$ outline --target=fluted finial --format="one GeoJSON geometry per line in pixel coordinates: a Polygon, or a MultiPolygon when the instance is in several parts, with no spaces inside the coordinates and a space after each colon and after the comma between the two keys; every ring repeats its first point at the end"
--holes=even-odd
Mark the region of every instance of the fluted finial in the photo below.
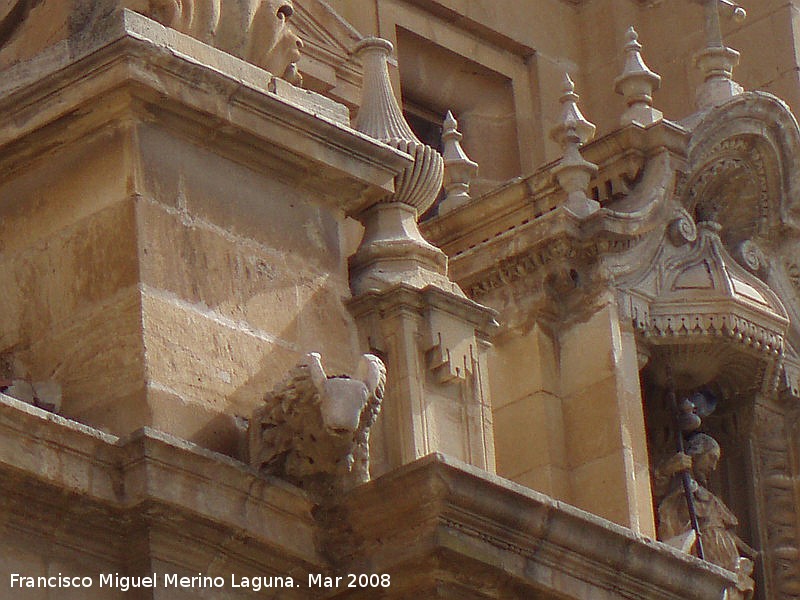
{"type": "Polygon", "coordinates": [[[463,137],[457,128],[458,124],[451,111],[448,111],[443,124],[442,142],[443,146],[443,155],[445,167],[444,180],[445,198],[439,203],[439,214],[444,214],[457,207],[470,201],[469,189],[472,178],[477,174],[478,164],[469,159],[461,146],[460,141],[463,137]]]}
{"type": "Polygon", "coordinates": [[[411,130],[393,93],[388,70],[388,58],[394,48],[389,41],[379,38],[369,37],[362,40],[355,48],[355,54],[363,61],[364,77],[361,106],[353,125],[357,130],[411,155],[415,161],[414,166],[407,169],[395,179],[395,193],[387,201],[401,202],[412,206],[422,215],[435,200],[441,188],[444,168],[443,159],[436,150],[422,143],[411,130]]]}
{"type": "Polygon", "coordinates": [[[697,90],[697,105],[702,110],[716,106],[741,93],[743,89],[738,83],[733,80],[733,69],[738,64],[740,55],[736,50],[728,47],[724,44],[720,20],[720,6],[729,9],[734,20],[740,22],[746,18],[746,11],[736,3],[731,0],[692,0],[698,4],[703,4],[705,12],[706,48],[695,55],[695,63],[703,75],[703,82],[697,90]]]}
{"type": "Polygon", "coordinates": [[[660,87],[661,77],[646,66],[641,54],[642,46],[638,40],[638,34],[632,25],[627,31],[626,35],[627,41],[625,47],[625,65],[622,73],[615,81],[615,91],[625,97],[627,108],[623,114],[620,121],[623,126],[633,123],[647,126],[662,120],[664,114],[653,108],[653,92],[660,87]]]}
{"type": "Polygon", "coordinates": [[[356,47],[354,52],[362,61],[364,69],[364,76],[360,109],[354,123],[355,129],[378,140],[385,141],[398,139],[419,142],[403,115],[392,88],[388,70],[388,59],[393,51],[393,45],[388,40],[374,37],[366,37],[356,47]]]}
{"type": "Polygon", "coordinates": [[[444,171],[444,160],[436,150],[418,139],[405,119],[392,90],[388,68],[388,59],[392,49],[391,42],[378,38],[364,38],[354,50],[364,65],[364,78],[361,107],[355,120],[355,129],[411,156],[413,163],[395,176],[394,191],[355,217],[364,225],[365,230],[359,250],[350,258],[350,282],[353,295],[359,295],[371,290],[384,290],[401,283],[422,289],[430,285],[463,296],[463,292],[447,276],[447,256],[424,239],[419,230],[417,220],[433,203],[441,190],[444,171]]]}
{"type": "Polygon", "coordinates": [[[587,197],[586,192],[591,178],[598,170],[597,166],[583,159],[579,151],[580,147],[593,137],[596,129],[594,125],[584,118],[577,105],[579,97],[575,92],[574,84],[569,75],[565,74],[560,102],[562,106],[560,119],[551,131],[551,138],[562,146],[563,157],[555,168],[554,173],[559,184],[567,193],[568,197],[565,208],[577,216],[585,217],[601,208],[598,202],[587,197]]]}

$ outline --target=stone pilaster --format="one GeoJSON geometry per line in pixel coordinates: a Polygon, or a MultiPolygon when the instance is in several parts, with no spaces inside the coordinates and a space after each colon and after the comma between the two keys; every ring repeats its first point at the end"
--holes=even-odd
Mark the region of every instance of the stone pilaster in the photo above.
{"type": "Polygon", "coordinates": [[[562,400],[567,462],[573,504],[655,539],[648,453],[635,338],[632,330],[621,318],[615,301],[610,300],[595,312],[562,329],[558,337],[560,369],[560,395],[562,400]]]}
{"type": "Polygon", "coordinates": [[[430,207],[440,191],[445,163],[437,151],[419,141],[406,123],[392,91],[386,63],[393,46],[385,40],[368,38],[355,50],[363,58],[365,73],[362,107],[356,119],[356,129],[410,155],[415,163],[395,178],[395,192],[356,216],[366,228],[360,247],[350,259],[350,282],[354,298],[348,305],[359,326],[363,346],[382,357],[387,367],[387,386],[372,457],[374,474],[405,464],[432,452],[443,452],[490,471],[495,469],[491,406],[485,372],[487,341],[494,323],[494,312],[466,298],[459,286],[448,279],[446,254],[422,238],[416,218],[430,207]]]}
{"type": "Polygon", "coordinates": [[[402,284],[384,290],[365,293],[354,299],[349,305],[364,339],[363,345],[381,356],[386,363],[388,375],[382,414],[373,437],[372,457],[373,476],[434,452],[441,452],[494,473],[495,463],[491,404],[486,376],[488,340],[495,326],[492,311],[478,304],[432,286],[421,289],[402,284]]]}

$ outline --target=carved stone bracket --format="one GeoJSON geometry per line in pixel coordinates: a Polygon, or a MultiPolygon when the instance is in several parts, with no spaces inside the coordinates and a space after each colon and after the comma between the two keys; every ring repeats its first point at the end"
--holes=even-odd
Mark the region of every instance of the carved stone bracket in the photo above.
{"type": "MultiPolygon", "coordinates": [[[[480,331],[483,327],[476,328],[475,324],[469,324],[475,317],[461,307],[461,303],[455,304],[447,301],[446,297],[435,294],[428,296],[428,305],[425,332],[425,355],[429,372],[433,374],[439,384],[471,382],[477,373],[479,346],[482,342],[480,331]]],[[[483,316],[481,320],[488,324],[483,316]]],[[[486,331],[483,335],[487,335],[491,331],[486,331]]],[[[492,330],[497,326],[489,326],[492,330]]]]}

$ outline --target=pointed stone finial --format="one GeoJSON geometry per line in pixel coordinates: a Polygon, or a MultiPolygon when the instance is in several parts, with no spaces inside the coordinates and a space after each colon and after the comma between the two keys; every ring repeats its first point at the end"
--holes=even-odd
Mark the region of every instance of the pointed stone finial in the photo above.
{"type": "Polygon", "coordinates": [[[696,3],[704,5],[705,13],[706,48],[695,55],[694,59],[696,65],[703,74],[703,82],[697,90],[697,105],[701,111],[721,104],[733,97],[743,92],[743,87],[733,80],[733,69],[738,64],[740,54],[735,50],[724,45],[720,20],[720,6],[731,10],[732,17],[737,21],[742,21],[746,16],[746,11],[733,1],[729,0],[692,0],[696,3]]]}
{"type": "Polygon", "coordinates": [[[451,111],[448,111],[444,120],[442,138],[444,165],[445,163],[444,182],[445,196],[439,205],[439,214],[444,214],[470,201],[469,189],[472,178],[477,174],[478,164],[470,159],[461,147],[460,140],[464,137],[457,129],[458,124],[451,111]]]}
{"type": "Polygon", "coordinates": [[[565,138],[571,130],[570,135],[578,135],[578,147],[593,139],[596,128],[594,124],[585,119],[577,105],[579,96],[574,92],[575,88],[574,83],[567,72],[565,73],[562,85],[562,94],[560,101],[562,107],[560,120],[551,131],[551,138],[564,148],[565,138]]]}
{"type": "Polygon", "coordinates": [[[601,207],[598,202],[587,197],[586,192],[591,178],[598,170],[597,166],[583,159],[578,148],[594,137],[595,125],[586,120],[577,105],[579,97],[574,91],[574,84],[569,75],[565,74],[561,96],[562,111],[559,121],[551,131],[551,138],[562,146],[563,157],[555,168],[554,173],[560,186],[568,193],[568,199],[564,207],[577,216],[584,217],[597,211],[601,207]]]}
{"type": "Polygon", "coordinates": [[[615,92],[624,96],[628,108],[622,115],[620,123],[624,126],[632,123],[636,123],[645,127],[662,120],[663,116],[662,112],[653,108],[653,92],[660,87],[661,77],[646,66],[641,54],[642,46],[639,42],[636,30],[631,26],[626,32],[627,41],[625,48],[625,64],[622,74],[615,79],[615,92]]]}

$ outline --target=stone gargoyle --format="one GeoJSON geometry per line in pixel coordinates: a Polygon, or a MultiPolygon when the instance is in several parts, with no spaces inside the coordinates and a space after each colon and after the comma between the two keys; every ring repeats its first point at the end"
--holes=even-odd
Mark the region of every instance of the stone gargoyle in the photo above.
{"type": "Polygon", "coordinates": [[[369,480],[369,432],[380,411],[386,379],[386,370],[382,361],[374,355],[363,354],[356,377],[326,375],[318,353],[309,353],[304,360],[291,370],[287,378],[265,397],[265,405],[255,411],[249,423],[250,464],[263,473],[283,478],[317,495],[324,495],[346,491],[369,480]]]}

